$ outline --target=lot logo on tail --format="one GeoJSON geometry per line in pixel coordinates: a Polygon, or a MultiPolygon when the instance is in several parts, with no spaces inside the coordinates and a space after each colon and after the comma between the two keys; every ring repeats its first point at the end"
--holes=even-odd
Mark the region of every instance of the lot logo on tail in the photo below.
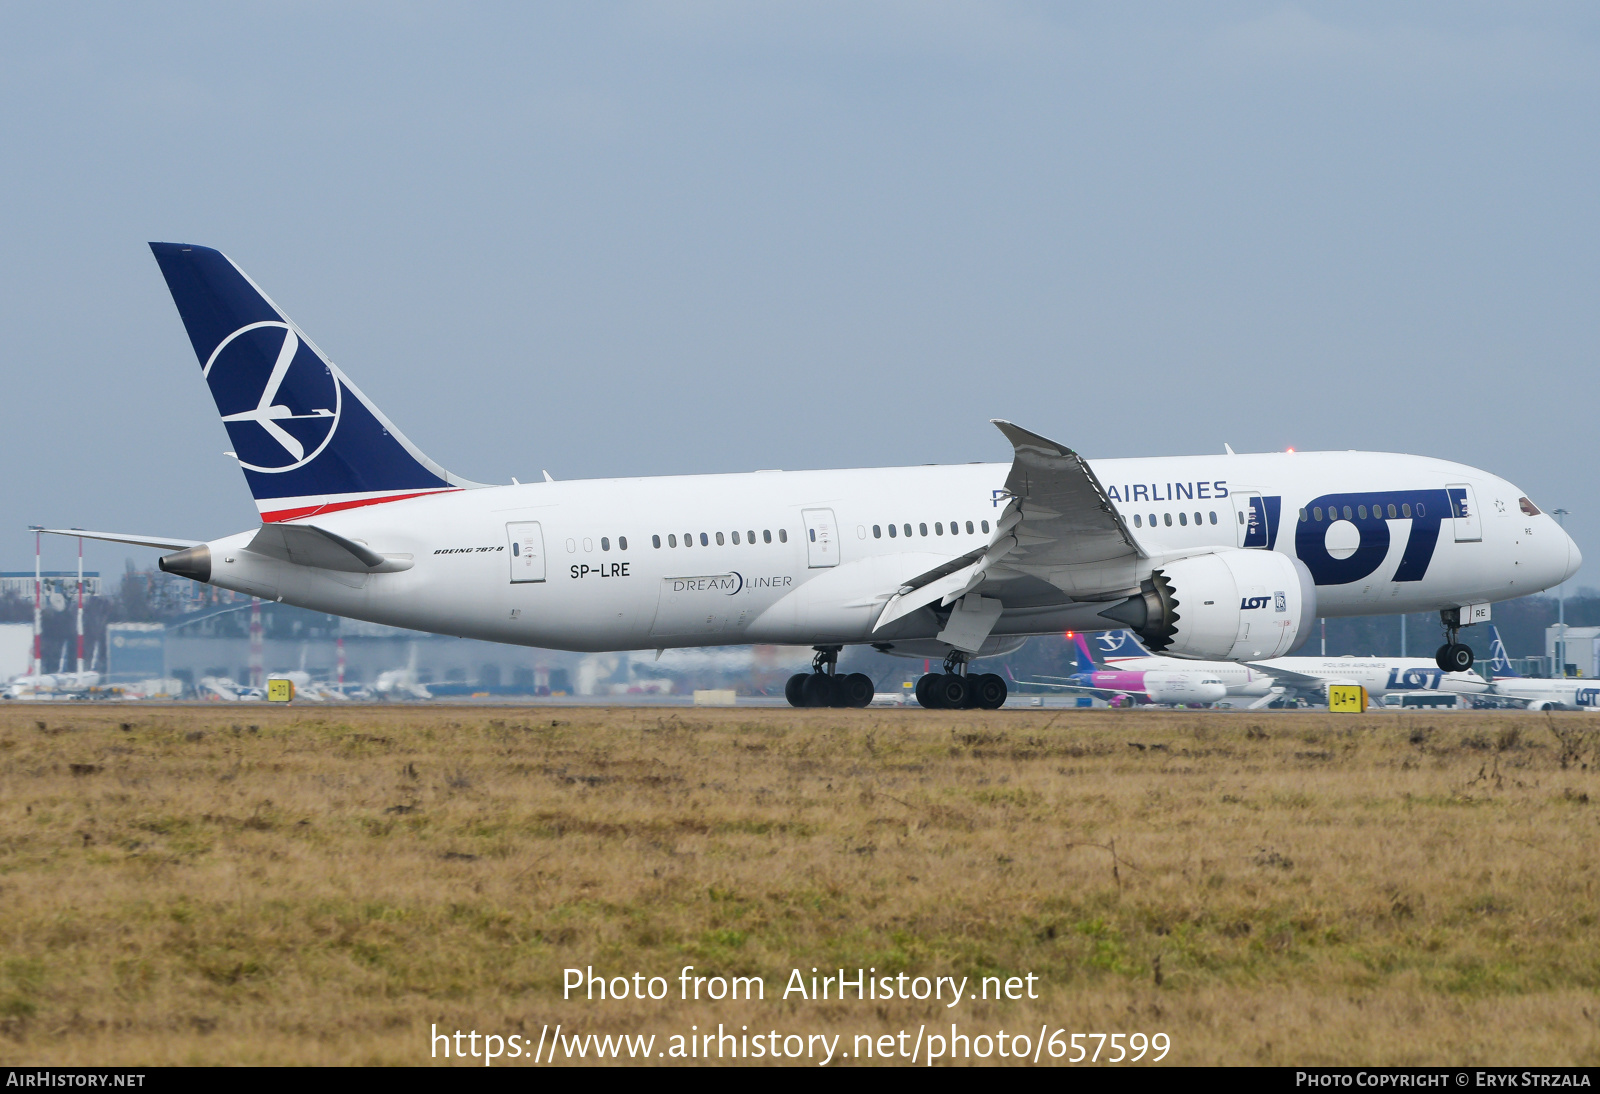
{"type": "Polygon", "coordinates": [[[1147,655],[1147,651],[1142,648],[1131,631],[1124,629],[1100,633],[1095,637],[1103,654],[1124,657],[1138,657],[1147,655]]]}
{"type": "Polygon", "coordinates": [[[245,325],[221,340],[202,370],[222,415],[240,463],[247,469],[264,473],[282,473],[304,466],[322,452],[336,432],[343,406],[341,387],[328,365],[306,345],[286,322],[264,321],[245,325]]]}
{"type": "Polygon", "coordinates": [[[1495,677],[1514,677],[1520,675],[1514,670],[1503,642],[1497,629],[1492,624],[1490,628],[1491,642],[1491,675],[1495,677]]]}

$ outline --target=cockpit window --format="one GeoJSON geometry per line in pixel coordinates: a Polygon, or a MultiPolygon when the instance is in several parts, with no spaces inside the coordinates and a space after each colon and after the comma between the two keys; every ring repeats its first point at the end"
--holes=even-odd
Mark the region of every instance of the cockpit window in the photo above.
{"type": "Polygon", "coordinates": [[[1519,502],[1521,510],[1525,515],[1532,516],[1536,516],[1542,513],[1535,504],[1527,497],[1520,497],[1519,502]]]}

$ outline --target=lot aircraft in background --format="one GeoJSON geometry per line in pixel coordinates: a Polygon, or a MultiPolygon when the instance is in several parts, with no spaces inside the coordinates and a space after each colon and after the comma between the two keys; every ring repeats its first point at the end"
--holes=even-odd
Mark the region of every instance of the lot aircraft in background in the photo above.
{"type": "Polygon", "coordinates": [[[1529,710],[1579,710],[1600,711],[1600,678],[1563,678],[1540,679],[1523,677],[1514,670],[1497,629],[1490,626],[1491,652],[1490,673],[1495,694],[1521,703],[1529,710]]]}
{"type": "Polygon", "coordinates": [[[944,671],[919,690],[933,706],[1000,705],[1007,689],[998,676],[968,677],[967,659],[1010,651],[1031,635],[1130,627],[1152,651],[1182,658],[1236,662],[1278,658],[1301,646],[1316,617],[1439,610],[1449,639],[1437,656],[1442,668],[1469,669],[1474,656],[1457,634],[1492,602],[1552,587],[1576,571],[1582,558],[1563,530],[1511,483],[1485,471],[1426,457],[1354,452],[1286,453],[1095,460],[1004,420],[995,423],[1013,448],[1010,463],[484,484],[452,474],[425,456],[229,258],[205,246],[151,244],[261,516],[260,527],[210,540],[69,530],[67,534],[163,548],[162,570],[245,594],[387,625],[530,646],[590,651],[775,643],[814,646],[814,671],[791,683],[790,699],[806,705],[864,705],[873,698],[870,679],[832,671],[844,645],[869,644],[887,653],[944,658],[944,671]]]}
{"type": "MultiPolygon", "coordinates": [[[[1078,650],[1078,673],[1062,686],[1089,684],[1097,691],[1135,695],[1151,690],[1146,682],[1154,677],[1162,694],[1177,694],[1166,678],[1187,672],[1197,681],[1214,680],[1223,687],[1227,698],[1249,698],[1248,709],[1257,709],[1279,701],[1324,700],[1328,684],[1362,685],[1375,700],[1391,694],[1434,692],[1461,695],[1485,695],[1493,690],[1483,677],[1474,672],[1444,672],[1433,661],[1417,658],[1286,656],[1258,662],[1184,661],[1149,654],[1131,631],[1123,630],[1099,634],[1092,643],[1082,634],[1074,635],[1078,650]]],[[[1152,702],[1183,701],[1151,697],[1152,702]]]]}

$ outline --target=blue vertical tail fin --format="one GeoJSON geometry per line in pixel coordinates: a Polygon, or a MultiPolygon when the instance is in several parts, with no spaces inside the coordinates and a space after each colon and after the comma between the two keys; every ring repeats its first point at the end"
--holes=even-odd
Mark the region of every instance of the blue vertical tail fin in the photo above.
{"type": "Polygon", "coordinates": [[[1078,674],[1091,674],[1098,669],[1099,665],[1086,639],[1085,635],[1080,632],[1075,632],[1074,636],[1076,648],[1076,656],[1075,663],[1078,674]]]}
{"type": "Polygon", "coordinates": [[[264,521],[277,521],[478,485],[450,474],[418,450],[236,265],[218,250],[188,244],[151,243],[231,442],[264,521]]]}
{"type": "Polygon", "coordinates": [[[1491,659],[1490,672],[1491,678],[1514,677],[1520,676],[1512,666],[1506,649],[1497,628],[1491,623],[1489,627],[1491,639],[1491,659]]]}
{"type": "Polygon", "coordinates": [[[1102,659],[1117,658],[1117,659],[1150,656],[1149,651],[1143,647],[1134,633],[1127,629],[1099,633],[1096,637],[1102,659]]]}

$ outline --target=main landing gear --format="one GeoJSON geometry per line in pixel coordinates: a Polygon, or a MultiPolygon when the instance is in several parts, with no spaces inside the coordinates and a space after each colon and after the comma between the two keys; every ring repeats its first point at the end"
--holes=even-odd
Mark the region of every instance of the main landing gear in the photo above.
{"type": "Polygon", "coordinates": [[[861,672],[841,676],[836,674],[837,660],[842,646],[816,646],[812,672],[793,675],[786,683],[785,696],[792,707],[867,707],[871,703],[875,689],[871,678],[861,672]]]}
{"type": "Polygon", "coordinates": [[[928,673],[918,679],[914,691],[917,700],[924,708],[939,709],[997,709],[1003,705],[1008,695],[1008,688],[1003,678],[996,674],[981,674],[974,676],[967,673],[967,654],[957,650],[946,656],[943,673],[928,673]]]}
{"type": "Polygon", "coordinates": [[[1458,641],[1460,627],[1459,620],[1459,609],[1443,609],[1440,613],[1446,636],[1446,643],[1436,651],[1436,662],[1443,672],[1462,672],[1471,669],[1475,660],[1471,647],[1458,641]]]}

